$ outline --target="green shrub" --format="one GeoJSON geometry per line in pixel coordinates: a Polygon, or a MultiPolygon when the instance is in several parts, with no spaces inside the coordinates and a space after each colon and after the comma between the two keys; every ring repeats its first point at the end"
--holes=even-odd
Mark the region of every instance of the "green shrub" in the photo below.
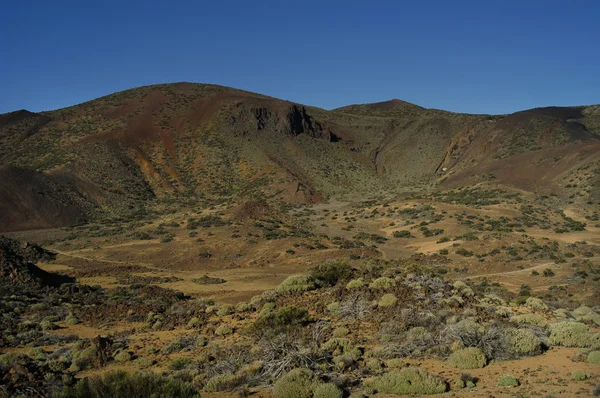
{"type": "Polygon", "coordinates": [[[533,297],[529,297],[524,304],[528,307],[538,310],[546,311],[549,309],[547,305],[541,299],[533,297]]]}
{"type": "Polygon", "coordinates": [[[72,314],[70,314],[65,320],[66,324],[71,325],[75,325],[80,323],[79,319],[72,314]]]}
{"type": "Polygon", "coordinates": [[[202,322],[198,317],[195,317],[191,318],[187,325],[188,328],[198,328],[202,326],[202,322]]]}
{"type": "Polygon", "coordinates": [[[214,333],[219,336],[224,336],[228,335],[233,334],[234,330],[233,329],[230,325],[225,324],[221,324],[217,329],[216,328],[214,333]]]}
{"type": "Polygon", "coordinates": [[[342,390],[334,384],[330,383],[323,383],[316,386],[313,391],[313,398],[342,398],[343,394],[342,390]]]}
{"type": "Polygon", "coordinates": [[[286,278],[276,289],[278,293],[285,294],[289,294],[310,291],[316,288],[315,282],[311,276],[305,275],[299,274],[301,275],[292,275],[286,278]]]}
{"type": "Polygon", "coordinates": [[[558,345],[568,347],[577,347],[581,348],[590,347],[595,348],[596,346],[600,346],[600,342],[598,338],[598,334],[591,334],[588,326],[579,322],[562,321],[549,325],[550,336],[548,342],[552,345],[558,345]]]}
{"type": "Polygon", "coordinates": [[[311,398],[313,393],[313,388],[315,387],[314,378],[314,374],[309,369],[299,368],[291,371],[276,381],[274,385],[273,392],[274,398],[311,398]]]}
{"type": "Polygon", "coordinates": [[[414,236],[407,230],[399,230],[393,232],[393,237],[396,238],[414,238],[414,236]]]}
{"type": "Polygon", "coordinates": [[[191,383],[186,382],[182,380],[150,373],[137,373],[130,375],[123,371],[117,371],[104,374],[102,377],[87,378],[79,380],[73,387],[66,387],[55,397],[62,398],[71,398],[142,397],[181,398],[199,398],[199,395],[191,383]]]}
{"type": "Polygon", "coordinates": [[[332,313],[336,313],[340,308],[341,306],[340,302],[336,301],[337,302],[333,302],[327,305],[327,310],[332,313]]]}
{"type": "Polygon", "coordinates": [[[44,360],[48,357],[47,356],[46,352],[41,348],[37,347],[30,349],[27,354],[30,358],[37,360],[44,360]]]}
{"type": "Polygon", "coordinates": [[[346,284],[346,289],[357,289],[362,288],[365,284],[362,277],[357,279],[354,279],[350,281],[346,284]]]}
{"type": "Polygon", "coordinates": [[[212,392],[231,391],[238,386],[243,377],[238,375],[235,375],[231,373],[223,373],[215,376],[209,379],[205,384],[203,390],[207,392],[212,392]]]}
{"type": "Polygon", "coordinates": [[[401,370],[388,373],[382,376],[366,380],[365,384],[378,392],[378,393],[403,395],[408,394],[436,394],[445,392],[448,389],[446,383],[440,378],[420,369],[412,368],[406,368],[401,370]]]}
{"type": "Polygon", "coordinates": [[[394,306],[396,304],[398,300],[394,294],[388,293],[389,294],[384,294],[379,300],[378,302],[378,306],[381,307],[385,308],[394,306]]]}
{"type": "Polygon", "coordinates": [[[581,370],[574,370],[571,374],[571,379],[575,381],[580,381],[585,380],[589,378],[589,375],[583,371],[581,370]]]}
{"type": "Polygon", "coordinates": [[[472,347],[462,349],[458,350],[451,354],[448,361],[451,365],[461,369],[470,369],[483,368],[487,364],[487,360],[482,350],[478,348],[472,347]]]}
{"type": "Polygon", "coordinates": [[[333,337],[335,338],[339,338],[347,336],[350,332],[348,328],[342,326],[335,329],[334,329],[333,333],[333,337]]]}
{"type": "Polygon", "coordinates": [[[387,277],[381,277],[374,280],[370,283],[369,288],[374,289],[387,289],[391,288],[395,285],[394,280],[391,279],[387,277]]]}
{"type": "Polygon", "coordinates": [[[540,354],[542,350],[542,342],[530,329],[509,329],[505,331],[506,349],[512,357],[530,356],[540,354]]]}
{"type": "Polygon", "coordinates": [[[346,338],[332,338],[323,344],[322,348],[328,352],[332,352],[334,356],[343,356],[347,357],[353,361],[359,360],[363,353],[348,339],[346,338]]]}
{"type": "Polygon", "coordinates": [[[505,376],[501,376],[498,380],[498,384],[499,386],[508,387],[514,387],[519,386],[520,383],[517,379],[510,375],[503,375],[505,376]]]}
{"type": "Polygon", "coordinates": [[[310,276],[321,286],[335,286],[340,281],[347,280],[352,274],[352,268],[346,261],[330,261],[313,268],[310,271],[310,276]]]}
{"type": "Polygon", "coordinates": [[[587,362],[596,364],[600,364],[600,351],[593,351],[589,353],[587,357],[587,362]]]}
{"type": "Polygon", "coordinates": [[[129,362],[132,358],[131,354],[127,351],[125,350],[123,350],[114,356],[114,360],[117,362],[123,363],[125,362],[129,362]]]}
{"type": "Polygon", "coordinates": [[[173,360],[169,366],[169,369],[177,371],[177,370],[181,370],[186,368],[187,367],[192,364],[192,359],[187,357],[181,357],[173,360]]]}
{"type": "Polygon", "coordinates": [[[289,328],[304,324],[308,321],[308,312],[305,308],[294,306],[286,306],[277,311],[273,311],[269,309],[261,311],[253,326],[256,330],[265,329],[272,329],[276,330],[289,328]]]}
{"type": "Polygon", "coordinates": [[[235,310],[238,312],[247,312],[252,310],[252,306],[248,303],[244,302],[240,302],[235,306],[235,310]]]}
{"type": "Polygon", "coordinates": [[[9,352],[11,353],[7,353],[0,355],[0,365],[6,369],[11,368],[17,364],[20,363],[24,363],[27,361],[27,357],[25,354],[21,353],[13,352],[9,352]]]}
{"type": "Polygon", "coordinates": [[[225,316],[230,315],[233,311],[233,306],[229,304],[224,304],[218,307],[217,314],[219,316],[225,316]]]}
{"type": "Polygon", "coordinates": [[[517,323],[522,324],[526,324],[533,325],[541,327],[546,327],[547,323],[546,319],[541,315],[537,314],[524,314],[520,315],[512,316],[511,320],[517,323]]]}

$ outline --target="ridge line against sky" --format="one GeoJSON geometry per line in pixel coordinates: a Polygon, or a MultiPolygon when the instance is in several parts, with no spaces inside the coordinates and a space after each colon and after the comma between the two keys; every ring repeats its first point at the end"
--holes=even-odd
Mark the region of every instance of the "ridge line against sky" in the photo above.
{"type": "Polygon", "coordinates": [[[42,111],[70,106],[129,88],[166,82],[191,81],[228,86],[308,105],[331,109],[358,103],[380,102],[396,98],[425,107],[465,113],[503,114],[543,106],[571,106],[600,103],[600,52],[594,50],[600,40],[600,2],[584,0],[564,1],[513,1],[495,2],[426,0],[417,4],[387,1],[373,3],[307,0],[300,6],[272,0],[255,3],[232,1],[215,4],[211,2],[175,1],[170,5],[157,1],[104,2],[91,5],[69,0],[58,0],[51,3],[40,2],[34,6],[17,1],[5,5],[3,22],[0,26],[0,42],[4,55],[0,67],[0,113],[23,109],[42,111]]]}

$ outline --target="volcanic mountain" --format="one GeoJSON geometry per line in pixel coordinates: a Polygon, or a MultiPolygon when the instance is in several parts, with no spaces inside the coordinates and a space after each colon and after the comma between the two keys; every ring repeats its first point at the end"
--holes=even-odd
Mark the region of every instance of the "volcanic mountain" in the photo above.
{"type": "Polygon", "coordinates": [[[23,110],[0,116],[0,231],[44,228],[77,224],[102,215],[124,215],[143,210],[150,202],[205,204],[272,198],[291,203],[314,203],[333,197],[358,198],[377,194],[430,189],[444,189],[492,183],[543,194],[573,195],[564,186],[579,186],[577,197],[587,201],[600,201],[600,106],[554,107],[532,109],[508,115],[469,115],[425,108],[398,100],[326,110],[216,85],[179,83],[141,87],[117,93],[71,107],[48,112],[34,113],[23,110]]]}

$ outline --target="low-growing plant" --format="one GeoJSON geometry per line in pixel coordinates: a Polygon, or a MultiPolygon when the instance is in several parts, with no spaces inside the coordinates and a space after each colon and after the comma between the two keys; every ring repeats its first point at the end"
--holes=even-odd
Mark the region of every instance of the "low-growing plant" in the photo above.
{"type": "Polygon", "coordinates": [[[330,261],[320,264],[319,266],[315,267],[310,270],[310,275],[319,286],[335,286],[338,282],[346,280],[352,276],[352,268],[346,261],[330,261]]]}
{"type": "Polygon", "coordinates": [[[388,293],[382,296],[379,300],[377,304],[380,307],[385,308],[395,306],[398,300],[397,298],[394,294],[388,293]]]}
{"type": "Polygon", "coordinates": [[[580,381],[585,380],[589,378],[589,375],[585,372],[582,370],[574,370],[571,374],[571,379],[575,381],[580,381]]]}
{"type": "Polygon", "coordinates": [[[117,371],[104,374],[102,377],[85,378],[80,380],[72,387],[66,387],[55,396],[59,398],[93,398],[116,397],[150,397],[173,398],[199,398],[199,395],[191,383],[182,380],[150,373],[137,373],[130,375],[123,371],[117,371]]]}
{"type": "Polygon", "coordinates": [[[588,354],[587,358],[587,362],[596,364],[600,364],[600,351],[592,351],[588,354]]]}
{"type": "Polygon", "coordinates": [[[406,368],[398,371],[394,371],[381,376],[366,380],[365,384],[380,393],[385,394],[395,394],[399,395],[414,394],[438,394],[447,391],[447,384],[440,378],[420,369],[414,368],[406,368]]]}
{"type": "Polygon", "coordinates": [[[463,349],[460,349],[451,354],[448,361],[451,365],[461,369],[470,369],[483,368],[487,364],[487,360],[485,355],[481,349],[473,347],[468,347],[463,349]]]}
{"type": "Polygon", "coordinates": [[[313,390],[315,385],[313,372],[308,369],[300,368],[291,371],[280,378],[274,383],[273,394],[275,398],[312,398],[313,390]]]}
{"type": "Polygon", "coordinates": [[[514,377],[510,375],[502,375],[498,380],[498,384],[499,386],[508,387],[515,387],[520,385],[519,380],[514,377]]]}
{"type": "Polygon", "coordinates": [[[298,274],[300,275],[292,275],[286,278],[278,287],[276,292],[283,294],[290,294],[304,292],[316,289],[315,283],[312,277],[308,275],[298,274]]]}

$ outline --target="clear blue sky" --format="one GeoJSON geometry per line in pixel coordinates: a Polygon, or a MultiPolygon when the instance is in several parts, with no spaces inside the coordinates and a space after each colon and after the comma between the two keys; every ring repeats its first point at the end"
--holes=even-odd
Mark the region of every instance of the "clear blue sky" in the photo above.
{"type": "Polygon", "coordinates": [[[35,111],[56,109],[136,86],[177,81],[203,82],[231,86],[328,109],[354,103],[374,102],[397,98],[428,107],[475,113],[505,113],[537,106],[600,103],[600,1],[511,0],[340,1],[260,1],[155,1],[151,0],[55,1],[5,1],[0,12],[0,113],[24,108],[35,111]]]}

